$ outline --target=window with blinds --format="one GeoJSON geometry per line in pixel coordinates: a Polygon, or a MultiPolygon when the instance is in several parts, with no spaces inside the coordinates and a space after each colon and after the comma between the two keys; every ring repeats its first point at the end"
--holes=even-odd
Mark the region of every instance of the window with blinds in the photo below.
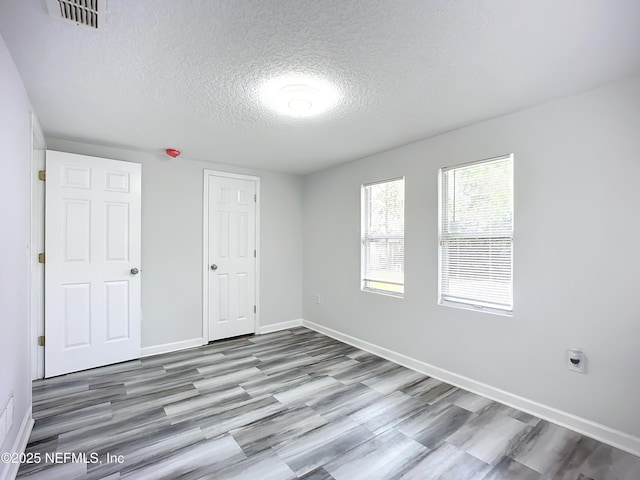
{"type": "Polygon", "coordinates": [[[402,297],[404,293],[404,178],[400,178],[362,186],[362,290],[388,294],[402,297]]]}
{"type": "Polygon", "coordinates": [[[442,168],[440,178],[439,298],[440,303],[503,313],[510,313],[513,309],[512,281],[513,249],[513,155],[501,157],[451,168],[442,168]]]}

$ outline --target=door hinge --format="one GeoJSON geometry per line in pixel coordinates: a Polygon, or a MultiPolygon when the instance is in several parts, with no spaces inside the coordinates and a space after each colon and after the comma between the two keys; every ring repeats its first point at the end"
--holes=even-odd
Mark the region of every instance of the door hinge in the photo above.
{"type": "Polygon", "coordinates": [[[45,253],[39,253],[38,256],[38,262],[42,264],[46,263],[45,262],[45,253]]]}
{"type": "Polygon", "coordinates": [[[254,194],[254,202],[257,202],[257,194],[254,194]]]}
{"type": "Polygon", "coordinates": [[[44,347],[45,345],[45,336],[39,336],[38,339],[38,345],[44,347]]]}
{"type": "Polygon", "coordinates": [[[254,258],[258,257],[257,256],[257,252],[258,251],[254,250],[254,258]]]}
{"type": "Polygon", "coordinates": [[[257,307],[258,306],[254,305],[254,313],[257,313],[257,307]]]}
{"type": "Polygon", "coordinates": [[[45,170],[41,170],[38,172],[38,176],[39,180],[44,181],[46,180],[46,172],[45,170]]]}

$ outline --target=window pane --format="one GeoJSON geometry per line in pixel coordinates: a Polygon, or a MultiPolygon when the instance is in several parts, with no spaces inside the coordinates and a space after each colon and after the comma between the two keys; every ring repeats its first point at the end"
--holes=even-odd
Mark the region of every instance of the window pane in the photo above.
{"type": "Polygon", "coordinates": [[[385,281],[402,284],[404,279],[404,243],[403,239],[399,239],[380,238],[365,240],[364,245],[365,250],[366,268],[365,279],[381,281],[385,281]]]}
{"type": "Polygon", "coordinates": [[[381,235],[394,234],[402,236],[404,232],[404,180],[394,181],[376,184],[365,187],[369,190],[370,206],[370,210],[368,230],[368,234],[373,235],[381,235]]]}
{"type": "Polygon", "coordinates": [[[443,233],[459,234],[464,233],[496,233],[512,231],[512,199],[513,185],[512,162],[510,157],[502,159],[449,170],[444,173],[444,188],[446,196],[446,207],[443,213],[443,233]]]}
{"type": "Polygon", "coordinates": [[[468,303],[472,303],[499,308],[510,309],[512,294],[511,269],[511,237],[495,237],[491,238],[449,238],[442,248],[442,283],[443,299],[468,303]]]}
{"type": "Polygon", "coordinates": [[[369,185],[362,186],[363,198],[362,213],[363,217],[362,246],[362,289],[383,291],[397,295],[403,295],[404,289],[404,179],[400,179],[369,185]]]}
{"type": "Polygon", "coordinates": [[[509,156],[442,171],[440,243],[440,302],[456,302],[478,307],[512,311],[513,172],[513,156],[509,156]]]}

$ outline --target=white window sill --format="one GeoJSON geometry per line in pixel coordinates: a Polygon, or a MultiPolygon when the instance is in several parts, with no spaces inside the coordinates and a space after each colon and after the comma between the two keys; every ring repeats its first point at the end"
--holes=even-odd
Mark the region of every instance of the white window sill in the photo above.
{"type": "Polygon", "coordinates": [[[404,298],[404,293],[401,293],[383,290],[367,288],[361,288],[361,291],[364,292],[377,294],[390,297],[399,298],[401,299],[404,298]]]}
{"type": "Polygon", "coordinates": [[[496,315],[509,317],[513,317],[513,310],[504,310],[495,308],[469,304],[458,302],[440,300],[437,305],[456,308],[478,312],[491,314],[496,315]]]}

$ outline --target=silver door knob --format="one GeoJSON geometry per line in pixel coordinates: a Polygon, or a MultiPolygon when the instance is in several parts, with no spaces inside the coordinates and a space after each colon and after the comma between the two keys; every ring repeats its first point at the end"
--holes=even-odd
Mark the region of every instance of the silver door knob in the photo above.
{"type": "Polygon", "coordinates": [[[218,266],[216,264],[212,264],[210,268],[212,269],[210,270],[214,270],[214,271],[218,269],[218,266]]]}
{"type": "Polygon", "coordinates": [[[139,269],[137,268],[132,268],[130,271],[131,274],[135,275],[139,273],[139,269]]]}

